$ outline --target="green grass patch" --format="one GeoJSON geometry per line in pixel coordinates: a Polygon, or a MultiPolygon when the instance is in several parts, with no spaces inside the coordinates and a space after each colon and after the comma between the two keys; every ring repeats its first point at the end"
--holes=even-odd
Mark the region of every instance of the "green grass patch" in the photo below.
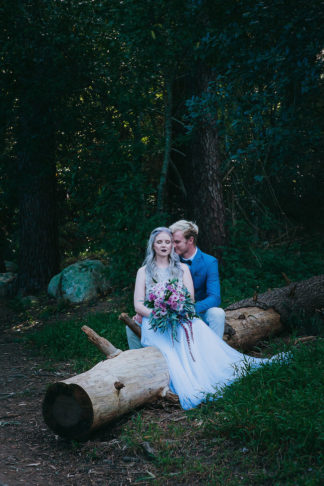
{"type": "Polygon", "coordinates": [[[316,343],[301,346],[292,350],[292,360],[288,363],[276,362],[244,375],[230,386],[224,389],[222,398],[205,404],[194,410],[182,413],[188,418],[179,422],[172,423],[172,414],[170,421],[162,424],[144,420],[146,415],[137,414],[124,430],[124,439],[128,445],[138,451],[142,448],[143,441],[149,441],[156,454],[153,460],[155,479],[150,478],[153,485],[175,484],[178,476],[181,480],[178,484],[190,484],[194,477],[195,484],[218,485],[224,484],[235,485],[315,486],[320,484],[323,479],[324,413],[323,409],[324,373],[324,340],[319,339],[316,343]]]}
{"type": "Polygon", "coordinates": [[[51,360],[62,361],[69,361],[73,364],[76,371],[82,371],[92,366],[104,358],[103,354],[99,352],[95,346],[89,342],[85,334],[81,331],[81,327],[85,325],[89,326],[99,334],[109,340],[117,347],[123,350],[127,349],[127,342],[126,338],[125,327],[118,319],[119,312],[115,311],[107,313],[102,313],[90,314],[84,319],[79,319],[59,321],[47,325],[28,336],[28,340],[32,343],[37,352],[51,360]]]}

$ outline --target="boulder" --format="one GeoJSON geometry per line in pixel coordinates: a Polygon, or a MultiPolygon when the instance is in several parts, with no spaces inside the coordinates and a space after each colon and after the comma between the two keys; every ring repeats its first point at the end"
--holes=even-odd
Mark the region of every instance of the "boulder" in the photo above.
{"type": "Polygon", "coordinates": [[[71,265],[65,268],[61,273],[54,276],[51,280],[48,286],[48,294],[53,297],[58,298],[62,298],[67,301],[74,303],[88,302],[96,299],[101,295],[105,294],[109,289],[109,284],[107,280],[107,268],[100,260],[84,260],[71,265]]]}

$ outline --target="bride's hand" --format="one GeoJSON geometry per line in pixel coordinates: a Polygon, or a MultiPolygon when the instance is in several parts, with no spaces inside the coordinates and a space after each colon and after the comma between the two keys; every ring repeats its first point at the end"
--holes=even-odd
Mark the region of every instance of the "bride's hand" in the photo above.
{"type": "Polygon", "coordinates": [[[142,315],[141,315],[137,313],[136,314],[133,318],[133,320],[137,323],[141,325],[142,323],[142,315]]]}

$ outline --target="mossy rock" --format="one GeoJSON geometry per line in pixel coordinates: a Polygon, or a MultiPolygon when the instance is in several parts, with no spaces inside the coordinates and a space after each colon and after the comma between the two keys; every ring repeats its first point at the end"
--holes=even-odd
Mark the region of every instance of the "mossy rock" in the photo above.
{"type": "Polygon", "coordinates": [[[107,268],[100,260],[85,260],[73,264],[67,267],[59,274],[54,276],[51,280],[48,286],[48,294],[53,297],[58,298],[62,298],[67,301],[74,303],[79,303],[97,300],[100,295],[104,295],[109,290],[110,286],[108,281],[107,268]]]}

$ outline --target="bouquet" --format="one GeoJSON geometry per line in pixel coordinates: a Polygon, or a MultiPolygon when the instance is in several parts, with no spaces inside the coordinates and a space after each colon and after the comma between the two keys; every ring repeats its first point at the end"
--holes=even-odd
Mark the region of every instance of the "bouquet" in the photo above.
{"type": "Polygon", "coordinates": [[[177,332],[178,326],[182,326],[184,330],[190,353],[193,360],[193,356],[191,352],[190,337],[193,343],[192,318],[197,317],[195,310],[189,291],[177,279],[173,279],[166,282],[157,283],[152,289],[147,299],[144,304],[149,308],[153,308],[150,318],[150,327],[156,332],[158,329],[162,333],[170,329],[173,342],[177,337],[177,332]]]}

